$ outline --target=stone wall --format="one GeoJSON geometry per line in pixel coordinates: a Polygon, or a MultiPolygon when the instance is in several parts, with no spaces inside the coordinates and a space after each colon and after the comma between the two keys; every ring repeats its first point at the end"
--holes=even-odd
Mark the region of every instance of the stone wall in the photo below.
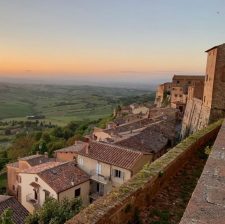
{"type": "Polygon", "coordinates": [[[66,223],[69,224],[123,224],[128,222],[134,214],[135,209],[144,207],[150,205],[152,200],[155,195],[168,181],[180,169],[199,148],[206,147],[210,141],[215,140],[218,132],[221,125],[221,121],[219,121],[194,134],[183,141],[160,158],[151,164],[145,165],[143,169],[130,180],[126,183],[112,191],[112,192],[96,201],[83,210],[73,218],[66,223]]]}
{"type": "Polygon", "coordinates": [[[201,176],[189,202],[180,224],[188,224],[192,223],[198,224],[202,223],[207,224],[220,224],[225,223],[225,211],[224,207],[225,183],[225,122],[220,130],[210,155],[205,166],[201,176]]]}

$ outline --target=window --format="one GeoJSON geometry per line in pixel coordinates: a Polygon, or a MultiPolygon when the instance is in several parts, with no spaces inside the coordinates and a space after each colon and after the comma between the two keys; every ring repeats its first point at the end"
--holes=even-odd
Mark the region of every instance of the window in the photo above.
{"type": "Polygon", "coordinates": [[[206,96],[204,96],[204,101],[203,99],[204,103],[206,99],[206,96]]]}
{"type": "Polygon", "coordinates": [[[182,97],[182,95],[179,96],[182,97]]]}
{"type": "Polygon", "coordinates": [[[179,84],[181,82],[177,80],[176,83],[179,84]]]}
{"type": "Polygon", "coordinates": [[[188,81],[188,84],[191,84],[191,81],[188,81]]]}
{"type": "Polygon", "coordinates": [[[18,183],[21,183],[21,177],[18,175],[16,175],[16,179],[18,183]]]}
{"type": "Polygon", "coordinates": [[[49,199],[50,193],[50,192],[46,190],[43,190],[45,194],[45,201],[48,197],[49,199]]]}
{"type": "Polygon", "coordinates": [[[38,179],[39,178],[35,177],[35,181],[38,182],[38,179]]]}
{"type": "Polygon", "coordinates": [[[75,190],[75,198],[78,197],[80,197],[81,191],[81,189],[79,188],[75,190]]]}
{"type": "Polygon", "coordinates": [[[97,163],[96,166],[96,174],[101,174],[101,164],[97,163]]]}
{"type": "Polygon", "coordinates": [[[177,97],[177,94],[175,94],[175,97],[177,97]]]}
{"type": "Polygon", "coordinates": [[[121,178],[122,176],[122,172],[119,170],[114,170],[114,177],[121,178]]]}
{"type": "Polygon", "coordinates": [[[83,158],[79,157],[78,158],[78,163],[79,165],[83,165],[84,163],[83,158]]]}
{"type": "Polygon", "coordinates": [[[34,199],[37,200],[38,200],[38,194],[36,189],[33,189],[34,193],[34,199]]]}

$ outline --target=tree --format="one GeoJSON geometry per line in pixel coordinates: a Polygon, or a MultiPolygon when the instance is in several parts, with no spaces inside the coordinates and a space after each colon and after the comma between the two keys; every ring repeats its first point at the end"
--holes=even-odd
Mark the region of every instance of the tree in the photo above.
{"type": "Polygon", "coordinates": [[[40,140],[42,136],[42,133],[43,132],[39,131],[35,133],[35,140],[38,141],[40,140]]]}
{"type": "Polygon", "coordinates": [[[9,129],[5,129],[5,135],[11,135],[11,130],[9,129]]]}
{"type": "Polygon", "coordinates": [[[53,129],[52,134],[54,136],[58,138],[63,138],[64,135],[63,130],[61,127],[57,127],[53,129]]]}
{"type": "Polygon", "coordinates": [[[27,224],[36,224],[40,223],[45,224],[59,224],[64,223],[75,215],[80,211],[82,205],[81,198],[65,199],[60,202],[53,198],[48,198],[44,203],[42,207],[36,211],[31,215],[28,216],[25,222],[27,224]]]}
{"type": "Polygon", "coordinates": [[[31,150],[33,145],[35,141],[33,137],[30,135],[24,135],[26,136],[20,135],[22,136],[17,137],[13,144],[11,146],[7,151],[8,158],[11,160],[15,160],[19,157],[25,156],[31,153],[31,150]]]}
{"type": "Polygon", "coordinates": [[[50,142],[47,146],[48,150],[48,152],[49,156],[52,156],[54,151],[58,149],[64,148],[65,146],[65,140],[58,140],[50,142]]]}
{"type": "Polygon", "coordinates": [[[0,216],[0,224],[15,224],[12,219],[13,212],[12,209],[8,208],[7,209],[6,208],[0,216]]]}
{"type": "Polygon", "coordinates": [[[51,141],[50,135],[46,132],[45,131],[42,135],[43,142],[44,140],[47,144],[48,143],[51,141]]]}

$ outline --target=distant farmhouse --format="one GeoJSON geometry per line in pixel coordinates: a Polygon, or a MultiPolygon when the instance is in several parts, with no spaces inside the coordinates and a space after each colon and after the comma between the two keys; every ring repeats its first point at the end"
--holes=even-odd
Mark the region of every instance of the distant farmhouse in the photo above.
{"type": "Polygon", "coordinates": [[[43,115],[30,115],[26,117],[28,120],[32,120],[45,119],[45,116],[43,115]]]}

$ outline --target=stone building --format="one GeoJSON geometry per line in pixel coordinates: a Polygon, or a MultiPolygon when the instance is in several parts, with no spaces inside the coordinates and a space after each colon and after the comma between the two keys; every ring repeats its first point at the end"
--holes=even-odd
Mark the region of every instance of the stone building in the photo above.
{"type": "Polygon", "coordinates": [[[188,95],[189,87],[193,87],[194,89],[195,95],[198,95],[198,99],[201,95],[202,98],[202,92],[204,84],[204,76],[183,75],[174,75],[172,81],[172,83],[165,83],[158,86],[156,94],[155,103],[156,107],[161,107],[170,106],[173,108],[179,109],[183,114],[184,111],[186,106],[188,95]],[[198,86],[198,88],[194,87],[198,86]]]}
{"type": "Polygon", "coordinates": [[[46,199],[50,197],[54,198],[59,201],[61,201],[66,198],[71,199],[76,197],[80,197],[84,206],[89,205],[89,194],[90,188],[89,175],[85,172],[80,169],[75,161],[71,161],[69,162],[49,162],[40,164],[24,170],[19,173],[19,183],[21,190],[21,204],[31,213],[42,206],[46,199]]]}
{"type": "Polygon", "coordinates": [[[100,142],[91,141],[90,143],[84,142],[79,142],[72,148],[68,146],[68,150],[64,149],[57,151],[56,155],[58,160],[62,159],[73,160],[75,154],[77,155],[77,159],[78,167],[85,172],[90,175],[90,194],[88,194],[91,202],[104,195],[111,191],[114,188],[119,186],[127,181],[143,167],[147,163],[152,161],[153,157],[152,153],[137,151],[139,150],[133,150],[126,147],[100,142]]]}
{"type": "Polygon", "coordinates": [[[184,137],[204,127],[208,124],[225,116],[225,54],[225,44],[221,44],[223,45],[216,46],[206,51],[208,55],[206,69],[206,73],[205,78],[204,85],[203,89],[198,87],[194,89],[189,89],[189,93],[185,112],[182,124],[181,136],[184,137]]]}
{"type": "Polygon", "coordinates": [[[55,159],[48,158],[47,154],[43,155],[36,154],[38,155],[33,155],[21,158],[18,159],[18,161],[13,163],[7,164],[6,169],[7,167],[7,190],[8,194],[15,196],[19,201],[20,199],[20,191],[21,191],[18,180],[19,180],[19,178],[18,174],[22,171],[24,170],[40,164],[46,163],[55,159]]]}
{"type": "MultiPolygon", "coordinates": [[[[188,76],[174,75],[173,77],[171,95],[171,107],[179,109],[182,112],[184,112],[186,106],[188,95],[188,91],[189,87],[202,86],[204,85],[204,76],[188,76]]],[[[195,88],[196,91],[199,89],[195,88]]]]}
{"type": "Polygon", "coordinates": [[[168,96],[170,96],[172,87],[172,83],[171,82],[167,82],[167,83],[162,84],[157,87],[155,102],[155,105],[158,107],[162,107],[165,99],[165,97],[171,98],[168,96]]]}

